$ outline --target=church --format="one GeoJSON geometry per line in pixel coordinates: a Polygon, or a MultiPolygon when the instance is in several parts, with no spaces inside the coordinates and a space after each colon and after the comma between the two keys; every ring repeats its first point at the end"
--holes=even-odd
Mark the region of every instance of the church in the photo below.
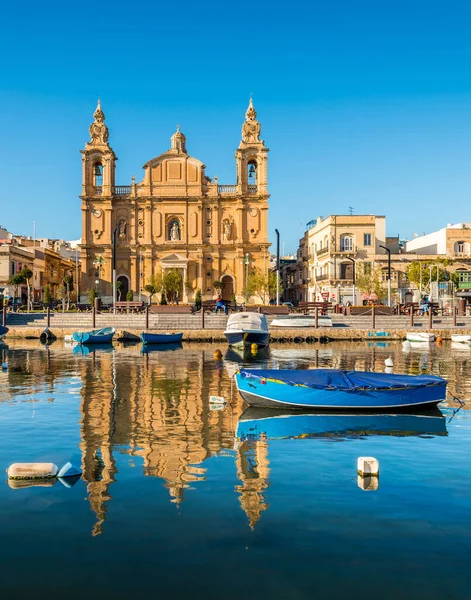
{"type": "Polygon", "coordinates": [[[166,271],[175,269],[181,273],[183,282],[179,297],[180,302],[193,303],[199,289],[203,299],[215,299],[222,284],[221,295],[229,301],[233,295],[242,303],[247,280],[253,272],[267,276],[269,263],[269,244],[267,236],[268,201],[267,180],[268,149],[260,138],[261,127],[251,98],[242,128],[242,138],[236,151],[236,184],[220,184],[217,177],[207,177],[203,162],[188,155],[186,137],[178,128],[171,138],[170,149],[145,163],[143,177],[138,183],[132,176],[131,185],[115,185],[117,157],[109,142],[109,132],[105,122],[105,116],[99,101],[89,130],[90,140],[82,151],[82,243],[81,247],[82,293],[84,298],[87,290],[96,289],[104,302],[111,302],[113,295],[113,265],[116,270],[120,298],[125,299],[127,291],[132,290],[135,299],[146,299],[148,295],[144,289],[151,279],[164,276],[166,271]]]}

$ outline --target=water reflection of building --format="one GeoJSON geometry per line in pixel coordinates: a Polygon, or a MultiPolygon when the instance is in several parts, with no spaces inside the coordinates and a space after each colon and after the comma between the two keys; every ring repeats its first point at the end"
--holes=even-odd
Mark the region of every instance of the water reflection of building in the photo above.
{"type": "Polygon", "coordinates": [[[235,488],[240,495],[239,499],[241,506],[248,518],[251,529],[253,529],[260,518],[262,512],[269,507],[264,495],[264,491],[269,485],[268,479],[269,475],[268,444],[266,440],[241,441],[237,449],[236,463],[237,465],[237,475],[243,483],[235,488]]]}
{"type": "Polygon", "coordinates": [[[98,519],[93,533],[100,533],[106,514],[106,504],[111,498],[109,489],[116,472],[112,449],[118,447],[120,452],[142,457],[144,475],[158,477],[164,480],[172,501],[179,504],[184,498],[185,490],[195,483],[204,479],[206,470],[201,464],[210,456],[233,447],[234,432],[233,426],[240,411],[241,401],[235,393],[233,406],[223,411],[210,412],[208,398],[212,394],[231,398],[231,383],[225,374],[220,363],[213,361],[213,350],[206,353],[200,350],[193,352],[157,353],[143,356],[136,354],[132,360],[124,360],[112,353],[97,354],[81,361],[83,385],[82,392],[82,439],[81,443],[84,478],[88,483],[89,502],[98,519]]]}

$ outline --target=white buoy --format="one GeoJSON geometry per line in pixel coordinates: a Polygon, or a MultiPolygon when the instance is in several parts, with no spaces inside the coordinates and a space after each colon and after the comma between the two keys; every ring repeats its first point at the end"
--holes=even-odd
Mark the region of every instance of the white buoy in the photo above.
{"type": "Polygon", "coordinates": [[[225,404],[210,404],[209,407],[211,411],[217,411],[222,410],[225,408],[225,404]]]}
{"type": "Polygon", "coordinates": [[[390,374],[394,373],[393,372],[393,367],[390,367],[386,366],[385,369],[385,373],[390,374]]]}
{"type": "Polygon", "coordinates": [[[226,404],[226,400],[223,397],[217,396],[210,395],[209,400],[210,404],[226,404]]]}
{"type": "Polygon", "coordinates": [[[357,470],[359,475],[363,477],[368,476],[379,476],[379,461],[373,457],[359,457],[357,461],[357,470]]]}
{"type": "Polygon", "coordinates": [[[391,357],[388,357],[385,361],[385,366],[388,367],[393,367],[394,365],[393,361],[391,357]]]}
{"type": "Polygon", "coordinates": [[[7,470],[8,479],[20,479],[24,480],[37,479],[41,479],[56,478],[58,471],[58,467],[53,463],[13,463],[7,470]]]}

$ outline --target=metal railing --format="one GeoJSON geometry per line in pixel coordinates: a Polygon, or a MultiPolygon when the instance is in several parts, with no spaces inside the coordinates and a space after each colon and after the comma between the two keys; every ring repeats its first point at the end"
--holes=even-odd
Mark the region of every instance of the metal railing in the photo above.
{"type": "Polygon", "coordinates": [[[237,191],[237,186],[235,185],[218,185],[218,192],[219,194],[226,193],[236,193],[237,191]]]}
{"type": "Polygon", "coordinates": [[[327,246],[322,248],[317,251],[317,255],[318,257],[323,255],[329,252],[329,247],[327,246]]]}
{"type": "Polygon", "coordinates": [[[113,189],[113,194],[118,196],[125,195],[130,195],[131,191],[131,186],[114,186],[113,189]]]}

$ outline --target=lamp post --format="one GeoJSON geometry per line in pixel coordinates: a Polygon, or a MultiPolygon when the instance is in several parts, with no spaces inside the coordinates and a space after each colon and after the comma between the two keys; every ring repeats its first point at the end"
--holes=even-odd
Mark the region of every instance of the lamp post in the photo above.
{"type": "Polygon", "coordinates": [[[379,247],[385,249],[388,254],[388,305],[390,308],[391,304],[391,250],[385,246],[383,245],[379,245],[379,247]]]}
{"type": "Polygon", "coordinates": [[[100,288],[101,270],[103,266],[105,263],[101,254],[99,254],[97,258],[93,263],[93,264],[97,271],[97,276],[98,278],[96,282],[95,282],[97,286],[97,294],[99,298],[100,296],[100,288]]]}
{"type": "Polygon", "coordinates": [[[248,295],[248,275],[250,256],[249,258],[249,253],[246,253],[244,258],[245,272],[245,278],[246,298],[246,302],[248,303],[249,296],[248,295]]]}
{"type": "Polygon", "coordinates": [[[280,251],[279,253],[280,245],[279,243],[280,239],[280,235],[278,229],[274,229],[277,237],[277,248],[276,269],[276,305],[279,306],[279,281],[280,273],[279,275],[280,267],[280,251]]]}
{"type": "Polygon", "coordinates": [[[117,289],[116,288],[116,244],[117,234],[118,228],[116,227],[113,232],[113,245],[112,268],[112,283],[113,303],[112,301],[113,307],[113,312],[116,312],[115,306],[117,289]]]}
{"type": "Polygon", "coordinates": [[[353,296],[353,300],[352,304],[356,306],[356,294],[355,283],[356,279],[355,274],[355,261],[356,260],[351,257],[346,256],[345,258],[351,261],[352,263],[352,287],[353,291],[352,296],[353,296]]]}

